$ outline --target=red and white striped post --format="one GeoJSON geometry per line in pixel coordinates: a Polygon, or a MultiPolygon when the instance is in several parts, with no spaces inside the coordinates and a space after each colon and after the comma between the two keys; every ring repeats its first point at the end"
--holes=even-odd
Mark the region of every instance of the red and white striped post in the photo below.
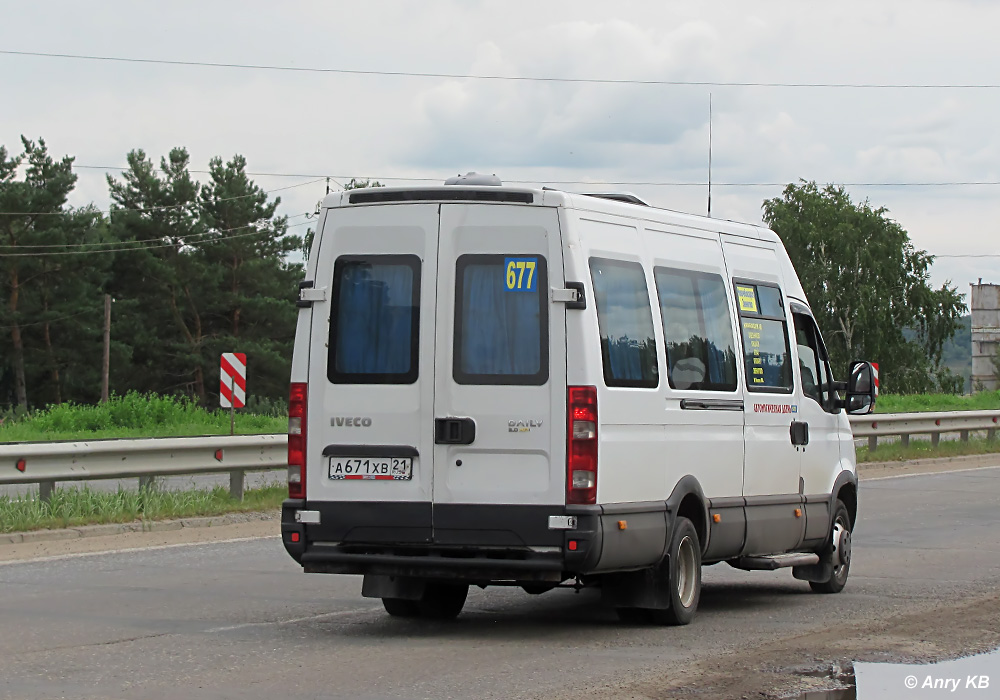
{"type": "Polygon", "coordinates": [[[221,357],[220,390],[220,406],[230,408],[231,422],[231,435],[234,434],[234,409],[244,407],[246,400],[246,353],[223,353],[221,357]]]}

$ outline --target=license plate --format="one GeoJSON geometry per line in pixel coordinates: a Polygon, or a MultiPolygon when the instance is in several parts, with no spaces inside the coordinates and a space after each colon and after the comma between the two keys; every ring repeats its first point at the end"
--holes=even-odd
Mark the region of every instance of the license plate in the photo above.
{"type": "Polygon", "coordinates": [[[382,457],[375,458],[365,457],[330,457],[329,478],[335,480],[410,480],[412,476],[412,458],[382,457]]]}

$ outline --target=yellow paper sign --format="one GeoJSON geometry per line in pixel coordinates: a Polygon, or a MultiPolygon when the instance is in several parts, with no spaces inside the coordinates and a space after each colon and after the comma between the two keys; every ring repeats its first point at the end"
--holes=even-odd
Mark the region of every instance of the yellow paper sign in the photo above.
{"type": "Polygon", "coordinates": [[[736,285],[736,289],[741,312],[758,313],[757,301],[756,300],[755,288],[751,286],[746,286],[736,285]]]}

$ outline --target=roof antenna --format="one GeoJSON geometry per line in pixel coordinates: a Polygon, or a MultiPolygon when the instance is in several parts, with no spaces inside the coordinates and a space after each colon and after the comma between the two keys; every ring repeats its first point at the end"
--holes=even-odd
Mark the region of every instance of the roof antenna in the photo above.
{"type": "Polygon", "coordinates": [[[711,217],[711,192],[712,156],[712,93],[710,93],[709,108],[709,143],[708,166],[708,202],[707,213],[708,217],[711,217]]]}

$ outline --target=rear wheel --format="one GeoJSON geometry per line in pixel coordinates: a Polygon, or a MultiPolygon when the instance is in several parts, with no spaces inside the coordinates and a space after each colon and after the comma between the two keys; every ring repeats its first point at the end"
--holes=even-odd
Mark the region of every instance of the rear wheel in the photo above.
{"type": "Polygon", "coordinates": [[[433,619],[453,619],[459,615],[465,604],[469,588],[467,584],[428,583],[423,596],[419,601],[415,601],[421,616],[433,619]]]}
{"type": "Polygon", "coordinates": [[[701,548],[697,532],[692,522],[684,517],[677,517],[666,557],[652,572],[651,584],[657,587],[657,598],[665,593],[669,604],[668,608],[617,607],[616,611],[620,621],[630,624],[687,625],[693,618],[700,598],[701,578],[701,548]]]}
{"type": "Polygon", "coordinates": [[[382,598],[383,605],[388,614],[395,617],[411,618],[416,617],[421,613],[418,605],[418,601],[398,598],[382,598]]]}
{"type": "Polygon", "coordinates": [[[835,505],[834,522],[830,538],[825,552],[822,556],[827,560],[832,560],[833,572],[829,580],[820,582],[812,581],[808,582],[813,591],[823,593],[838,593],[845,587],[849,573],[851,558],[851,523],[849,513],[843,502],[838,499],[835,505]]]}
{"type": "Polygon", "coordinates": [[[663,610],[649,610],[652,621],[658,624],[685,625],[692,621],[700,599],[701,579],[701,547],[696,529],[690,519],[680,516],[676,518],[668,555],[668,569],[667,582],[670,601],[670,608],[663,610]]]}

